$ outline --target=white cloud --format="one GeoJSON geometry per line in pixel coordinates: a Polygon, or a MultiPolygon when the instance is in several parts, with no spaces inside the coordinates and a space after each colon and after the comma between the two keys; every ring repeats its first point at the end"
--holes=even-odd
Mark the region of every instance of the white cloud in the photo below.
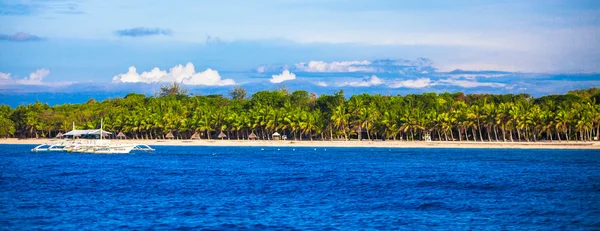
{"type": "Polygon", "coordinates": [[[118,75],[113,77],[113,82],[120,83],[147,83],[170,82],[176,82],[189,85],[223,86],[230,85],[235,85],[235,81],[231,79],[222,79],[218,72],[209,68],[202,72],[196,72],[193,64],[190,62],[185,65],[177,65],[169,70],[168,72],[155,67],[151,71],[138,74],[136,68],[133,66],[130,67],[127,73],[118,75]]]}
{"type": "Polygon", "coordinates": [[[422,88],[434,85],[434,82],[429,78],[417,78],[419,79],[409,80],[398,80],[390,84],[389,87],[394,88],[422,88]]]}
{"type": "Polygon", "coordinates": [[[17,80],[17,83],[21,84],[30,85],[39,85],[43,84],[42,81],[50,72],[48,69],[41,68],[43,69],[39,69],[34,72],[30,73],[29,77],[26,77],[22,79],[17,80]]]}
{"type": "Polygon", "coordinates": [[[209,68],[203,72],[196,73],[187,78],[182,79],[182,84],[195,85],[220,86],[235,85],[235,81],[231,79],[224,79],[222,80],[218,72],[209,68]]]}
{"type": "Polygon", "coordinates": [[[343,86],[362,87],[368,87],[373,86],[380,85],[384,83],[381,79],[374,75],[371,75],[373,76],[361,80],[353,81],[348,81],[338,84],[338,86],[343,86]]]}
{"type": "Polygon", "coordinates": [[[4,73],[0,72],[0,80],[9,80],[11,77],[10,78],[11,74],[12,73],[4,73]]]}
{"type": "Polygon", "coordinates": [[[288,80],[292,80],[296,78],[296,75],[293,73],[289,72],[289,70],[285,70],[280,74],[276,75],[272,75],[272,77],[269,81],[272,83],[280,83],[288,80]]]}
{"type": "Polygon", "coordinates": [[[143,72],[142,74],[138,74],[136,68],[133,66],[129,67],[128,72],[124,74],[120,74],[114,77],[113,78],[113,82],[134,83],[142,82],[143,83],[150,83],[157,82],[161,81],[162,78],[167,75],[166,71],[162,71],[158,68],[153,69],[149,72],[143,72]]]}
{"type": "Polygon", "coordinates": [[[321,61],[311,61],[307,63],[303,62],[295,64],[296,71],[311,72],[372,72],[376,70],[369,66],[373,63],[367,60],[363,61],[351,61],[331,62],[329,63],[321,61]]]}
{"type": "Polygon", "coordinates": [[[470,80],[474,80],[478,78],[496,78],[501,77],[508,76],[508,74],[485,74],[481,73],[483,74],[452,74],[448,75],[449,77],[454,78],[462,78],[470,80]]]}
{"type": "Polygon", "coordinates": [[[438,81],[438,82],[461,87],[465,88],[486,87],[492,87],[497,88],[504,87],[507,85],[502,83],[488,82],[480,82],[468,80],[462,80],[454,79],[448,78],[450,79],[443,79],[438,81]]]}
{"type": "Polygon", "coordinates": [[[290,65],[285,64],[267,65],[258,66],[255,70],[258,73],[275,73],[287,70],[294,72],[329,73],[354,73],[358,72],[369,73],[397,73],[405,75],[418,74],[418,75],[435,73],[436,69],[431,60],[424,58],[418,58],[414,60],[392,59],[381,59],[357,61],[336,61],[332,62],[316,61],[301,62],[290,65]]]}
{"type": "Polygon", "coordinates": [[[40,85],[52,87],[56,87],[67,86],[73,84],[73,82],[43,82],[44,78],[49,75],[50,71],[47,69],[43,68],[29,74],[29,76],[22,78],[12,78],[17,76],[11,76],[11,73],[4,73],[0,72],[0,85],[12,85],[16,84],[23,85],[40,85]]]}
{"type": "Polygon", "coordinates": [[[327,87],[328,85],[328,84],[322,81],[319,81],[315,82],[315,85],[323,87],[327,87]]]}

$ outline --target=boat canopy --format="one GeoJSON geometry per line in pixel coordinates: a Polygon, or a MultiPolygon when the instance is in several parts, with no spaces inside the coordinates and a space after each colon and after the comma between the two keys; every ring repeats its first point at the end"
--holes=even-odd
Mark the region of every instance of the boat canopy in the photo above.
{"type": "Polygon", "coordinates": [[[109,135],[113,134],[113,133],[105,131],[99,129],[96,129],[92,130],[73,130],[62,135],[65,136],[75,136],[94,135],[100,135],[101,132],[104,135],[109,135]]]}

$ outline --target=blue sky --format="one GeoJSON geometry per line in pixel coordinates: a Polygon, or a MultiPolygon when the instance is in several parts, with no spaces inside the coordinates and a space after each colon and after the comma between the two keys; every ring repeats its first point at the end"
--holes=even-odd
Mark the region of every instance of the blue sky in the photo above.
{"type": "Polygon", "coordinates": [[[31,0],[1,0],[0,8],[0,100],[7,100],[11,94],[32,94],[70,92],[112,92],[110,96],[130,91],[150,93],[166,82],[180,81],[196,93],[224,93],[234,85],[240,85],[251,90],[272,89],[282,85],[326,94],[343,88],[348,92],[365,92],[387,94],[403,94],[415,92],[447,91],[544,94],[561,93],[576,88],[600,86],[600,13],[600,1],[588,0],[499,0],[495,1],[473,0],[432,0],[412,1],[390,0],[355,1],[330,0],[182,1],[135,0],[127,1],[31,0]]]}

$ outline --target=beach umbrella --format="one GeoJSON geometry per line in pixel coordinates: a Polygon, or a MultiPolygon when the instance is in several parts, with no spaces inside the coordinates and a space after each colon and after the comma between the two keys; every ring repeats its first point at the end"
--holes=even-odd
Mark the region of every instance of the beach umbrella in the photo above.
{"type": "Polygon", "coordinates": [[[56,136],[56,138],[62,138],[63,137],[63,133],[61,132],[59,132],[56,136]]]}
{"type": "Polygon", "coordinates": [[[195,132],[191,137],[190,139],[193,139],[191,140],[196,139],[200,139],[200,137],[198,133],[199,132],[195,132]]]}
{"type": "Polygon", "coordinates": [[[252,140],[253,139],[257,139],[258,138],[254,133],[253,131],[248,137],[248,139],[252,140]]]}
{"type": "Polygon", "coordinates": [[[221,138],[222,139],[227,137],[223,132],[222,130],[218,136],[218,138],[221,138]]]}
{"type": "Polygon", "coordinates": [[[173,136],[172,132],[170,132],[164,137],[168,139],[173,139],[174,138],[174,134],[173,136]]]}
{"type": "Polygon", "coordinates": [[[117,134],[117,138],[119,138],[126,139],[126,135],[122,132],[120,132],[117,134]]]}

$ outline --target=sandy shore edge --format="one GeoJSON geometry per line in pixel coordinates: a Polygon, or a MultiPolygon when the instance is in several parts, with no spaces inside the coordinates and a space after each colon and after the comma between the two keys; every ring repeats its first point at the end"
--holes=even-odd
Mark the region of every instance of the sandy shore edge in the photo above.
{"type": "MultiPolygon", "coordinates": [[[[289,141],[274,141],[258,140],[254,141],[244,140],[112,140],[112,142],[119,143],[130,143],[147,144],[151,146],[205,146],[248,147],[323,147],[386,148],[482,148],[486,149],[497,148],[504,149],[508,148],[523,149],[600,149],[600,142],[582,142],[572,141],[568,142],[564,141],[560,142],[556,141],[552,142],[481,142],[465,141],[461,142],[453,141],[434,141],[430,142],[418,141],[323,141],[289,141]]],[[[31,145],[48,143],[52,143],[59,140],[53,139],[21,139],[10,138],[6,139],[0,139],[0,144],[26,144],[31,145]]]]}

